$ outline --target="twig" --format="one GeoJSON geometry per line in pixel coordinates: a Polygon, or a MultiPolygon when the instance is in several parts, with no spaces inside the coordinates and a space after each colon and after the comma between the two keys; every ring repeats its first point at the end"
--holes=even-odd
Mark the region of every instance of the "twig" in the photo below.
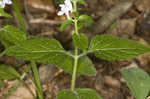
{"type": "Polygon", "coordinates": [[[113,22],[124,14],[131,8],[133,4],[136,0],[126,0],[128,1],[124,1],[119,3],[115,6],[113,8],[112,7],[110,11],[105,13],[103,17],[102,15],[102,19],[101,17],[95,25],[94,25],[93,29],[93,33],[98,34],[98,33],[102,33],[108,28],[111,23],[112,25],[112,21],[113,22]]]}
{"type": "Polygon", "coordinates": [[[62,21],[49,20],[47,19],[48,20],[41,18],[37,18],[39,19],[31,19],[29,22],[32,24],[47,24],[54,25],[58,25],[62,23],[62,21]]]}
{"type": "Polygon", "coordinates": [[[24,8],[25,12],[26,20],[28,27],[31,27],[28,29],[32,28],[32,26],[29,22],[31,16],[32,17],[28,9],[27,0],[24,0],[24,8]]]}

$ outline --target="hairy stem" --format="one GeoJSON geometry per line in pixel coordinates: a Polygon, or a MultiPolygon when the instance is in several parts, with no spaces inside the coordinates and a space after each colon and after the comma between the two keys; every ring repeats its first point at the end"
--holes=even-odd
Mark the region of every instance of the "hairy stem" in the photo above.
{"type": "MultiPolygon", "coordinates": [[[[74,91],[75,89],[75,85],[77,73],[77,68],[79,56],[78,58],[78,49],[76,46],[75,51],[74,64],[72,77],[72,81],[71,90],[74,91]]],[[[75,33],[78,34],[78,24],[77,26],[78,22],[78,21],[76,17],[75,17],[74,21],[75,33]]],[[[77,12],[77,0],[73,0],[74,12],[77,12]]]]}
{"type": "Polygon", "coordinates": [[[78,25],[78,20],[76,18],[74,22],[75,29],[75,33],[78,34],[78,26],[77,23],[78,25]]]}
{"type": "Polygon", "coordinates": [[[75,88],[75,84],[77,71],[78,57],[78,48],[76,48],[75,51],[74,65],[73,69],[72,80],[71,90],[74,91],[75,88]]]}
{"type": "Polygon", "coordinates": [[[75,13],[77,10],[77,0],[72,0],[74,8],[75,9],[73,9],[75,13]]]}

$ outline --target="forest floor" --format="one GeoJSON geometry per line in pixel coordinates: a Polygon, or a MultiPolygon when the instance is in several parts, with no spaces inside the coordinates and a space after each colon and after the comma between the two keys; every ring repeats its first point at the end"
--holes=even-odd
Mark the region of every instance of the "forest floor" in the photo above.
{"type": "MultiPolygon", "coordinates": [[[[150,0],[84,0],[88,3],[84,5],[79,5],[79,9],[80,13],[85,13],[89,15],[93,18],[95,22],[93,26],[89,28],[83,29],[79,32],[85,33],[89,38],[98,34],[109,34],[134,40],[143,44],[150,46],[150,0]],[[105,21],[107,21],[108,25],[104,25],[105,21]],[[107,15],[112,15],[111,17],[107,17],[107,15]],[[124,12],[121,10],[118,9],[124,9],[124,12]],[[106,19],[101,17],[106,16],[106,19]],[[130,5],[129,9],[126,7],[130,5]],[[112,8],[114,11],[113,13],[112,8]],[[116,7],[119,6],[119,8],[116,7]]],[[[122,67],[128,68],[137,66],[143,69],[150,74],[150,53],[148,53],[137,57],[133,59],[117,61],[110,61],[102,60],[98,59],[92,55],[88,55],[92,60],[95,67],[97,71],[97,75],[94,77],[82,76],[78,77],[76,83],[76,87],[81,88],[91,88],[95,90],[105,99],[135,99],[131,93],[121,75],[120,70],[122,67]]],[[[60,31],[59,27],[61,23],[65,20],[65,16],[57,16],[57,13],[60,9],[58,5],[55,1],[58,0],[18,0],[21,10],[23,14],[27,29],[28,29],[28,35],[32,35],[40,37],[51,38],[55,38],[60,41],[65,49],[69,50],[73,50],[74,47],[72,41],[72,34],[73,26],[69,27],[64,31],[60,31]]],[[[54,65],[46,64],[39,64],[39,72],[43,88],[43,91],[45,95],[46,99],[56,99],[56,94],[62,89],[69,89],[71,82],[71,75],[60,70],[54,65]]],[[[22,60],[15,59],[14,57],[10,57],[5,54],[0,61],[0,63],[7,64],[14,66],[19,72],[23,72],[23,71],[27,66],[26,61],[22,60]]],[[[23,86],[19,86],[7,99],[33,99],[32,94],[23,86]]],[[[0,20],[0,26],[2,27],[6,24],[13,24],[18,27],[18,22],[14,10],[10,6],[6,7],[6,11],[12,14],[14,17],[10,19],[2,18],[0,20]]],[[[8,92],[18,80],[14,80],[8,81],[9,80],[4,80],[6,87],[0,90],[0,99],[5,99],[2,97],[8,93],[8,92]]],[[[35,88],[31,80],[27,78],[25,81],[27,86],[31,88],[35,95],[35,88]]],[[[4,50],[4,46],[0,43],[0,51],[4,50]]]]}

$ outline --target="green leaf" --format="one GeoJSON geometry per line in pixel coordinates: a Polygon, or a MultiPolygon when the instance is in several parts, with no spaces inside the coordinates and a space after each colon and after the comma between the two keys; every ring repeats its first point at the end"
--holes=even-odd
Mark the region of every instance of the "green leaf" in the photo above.
{"type": "Polygon", "coordinates": [[[79,99],[76,94],[76,93],[73,92],[68,90],[64,90],[60,91],[57,95],[57,99],[79,99]]]}
{"type": "Polygon", "coordinates": [[[131,91],[134,95],[136,98],[137,99],[146,99],[147,94],[148,95],[150,88],[150,79],[148,74],[141,69],[140,69],[136,67],[129,69],[122,69],[121,72],[123,76],[123,77],[127,83],[127,84],[131,91]]]}
{"type": "Polygon", "coordinates": [[[86,88],[84,89],[76,89],[76,91],[79,97],[79,99],[102,99],[102,98],[99,94],[95,93],[97,92],[91,89],[86,88]]]}
{"type": "Polygon", "coordinates": [[[10,46],[14,45],[14,44],[2,38],[1,40],[2,44],[6,47],[5,48],[11,47],[10,46]]]}
{"type": "MultiPolygon", "coordinates": [[[[50,39],[44,38],[42,39],[39,38],[35,39],[27,40],[23,42],[18,45],[10,47],[4,51],[4,52],[10,56],[16,56],[14,57],[19,58],[27,60],[31,60],[45,63],[56,64],[58,67],[62,69],[66,72],[68,72],[72,74],[73,67],[74,63],[74,59],[72,55],[68,51],[67,53],[58,41],[54,39],[50,39]]],[[[96,71],[93,66],[91,61],[86,57],[80,57],[78,61],[78,68],[79,68],[77,72],[78,72],[78,75],[85,75],[83,74],[95,75],[95,71],[96,71]]]]}
{"type": "Polygon", "coordinates": [[[57,99],[102,99],[101,96],[100,96],[96,93],[97,92],[91,89],[86,88],[84,89],[77,89],[73,92],[74,91],[64,90],[60,91],[57,96],[57,99]]]}
{"type": "Polygon", "coordinates": [[[61,25],[60,30],[62,31],[66,29],[72,22],[72,20],[68,20],[64,21],[61,25]]]}
{"type": "Polygon", "coordinates": [[[95,76],[96,74],[96,70],[93,65],[91,60],[86,56],[79,58],[78,62],[77,73],[78,75],[82,75],[95,76]]]}
{"type": "Polygon", "coordinates": [[[81,4],[86,4],[85,0],[78,0],[78,3],[81,4]]]}
{"type": "Polygon", "coordinates": [[[73,34],[73,41],[74,43],[78,48],[82,50],[86,50],[88,47],[88,39],[86,35],[82,34],[76,35],[78,34],[73,34]]]}
{"type": "Polygon", "coordinates": [[[84,26],[85,25],[80,22],[78,22],[77,27],[78,25],[78,30],[82,29],[84,26]]]}
{"type": "Polygon", "coordinates": [[[80,17],[79,15],[78,21],[82,23],[82,25],[83,23],[85,27],[90,27],[94,22],[92,18],[90,16],[86,15],[81,15],[80,17]]]}
{"type": "MultiPolygon", "coordinates": [[[[79,77],[81,75],[94,76],[96,75],[96,70],[93,65],[90,59],[86,56],[82,57],[78,59],[77,74],[79,77]]],[[[53,63],[56,64],[59,68],[64,70],[64,71],[69,73],[72,74],[73,70],[74,63],[74,59],[66,55],[61,54],[60,56],[59,54],[59,58],[55,59],[57,58],[53,59],[57,62],[53,63]]],[[[52,63],[51,61],[50,64],[52,63]]]]}
{"type": "Polygon", "coordinates": [[[20,78],[20,74],[13,68],[10,66],[2,64],[1,66],[0,64],[0,79],[11,79],[20,78]]]}
{"type": "Polygon", "coordinates": [[[0,7],[0,16],[10,18],[12,18],[12,16],[5,12],[4,13],[4,9],[0,7]]]}
{"type": "MultiPolygon", "coordinates": [[[[26,60],[30,60],[44,62],[49,62],[53,60],[58,58],[59,60],[59,56],[64,55],[62,54],[66,55],[67,53],[58,41],[54,39],[42,38],[37,38],[33,39],[27,40],[19,44],[20,45],[13,46],[5,50],[6,53],[11,56],[16,56],[17,58],[21,58],[26,60]]],[[[55,60],[54,61],[51,63],[55,63],[55,60]]]]}
{"type": "Polygon", "coordinates": [[[73,62],[73,58],[70,53],[66,52],[59,42],[58,41],[54,39],[42,38],[37,38],[33,39],[27,40],[19,44],[20,45],[13,46],[5,50],[5,53],[9,55],[10,56],[15,56],[16,58],[20,58],[22,59],[35,61],[40,62],[54,64],[56,64],[59,68],[64,69],[65,72],[69,72],[70,73],[72,72],[73,62]]]}
{"type": "Polygon", "coordinates": [[[105,34],[106,35],[98,35],[93,38],[92,38],[89,49],[89,52],[94,52],[95,55],[99,58],[100,58],[108,60],[115,60],[126,59],[133,58],[137,56],[145,53],[150,51],[150,48],[143,45],[134,41],[125,39],[105,34]]]}
{"type": "MultiPolygon", "coordinates": [[[[11,45],[20,44],[20,42],[25,41],[27,39],[25,33],[23,32],[17,28],[13,26],[9,25],[5,26],[4,28],[0,29],[0,37],[2,41],[3,44],[6,45],[10,45],[13,44],[11,45]]],[[[9,46],[4,46],[7,47],[9,46]]]]}

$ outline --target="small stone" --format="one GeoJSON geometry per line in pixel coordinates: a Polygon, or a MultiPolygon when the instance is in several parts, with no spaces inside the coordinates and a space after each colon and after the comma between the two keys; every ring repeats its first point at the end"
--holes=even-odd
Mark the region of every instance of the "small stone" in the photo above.
{"type": "Polygon", "coordinates": [[[54,73],[55,73],[57,69],[56,69],[55,65],[46,64],[42,64],[44,65],[41,65],[39,69],[39,73],[40,79],[42,83],[43,84],[53,79],[54,75],[54,73]]]}
{"type": "Polygon", "coordinates": [[[149,29],[150,25],[150,9],[148,9],[143,16],[142,21],[140,26],[142,34],[147,35],[145,36],[150,36],[150,27],[149,29]]]}
{"type": "MultiPolygon", "coordinates": [[[[34,99],[33,95],[32,95],[28,89],[22,86],[19,86],[13,93],[13,95],[8,97],[8,99],[34,99]]],[[[34,87],[33,86],[32,84],[31,86],[29,86],[34,94],[34,96],[36,92],[34,87]]]]}
{"type": "Polygon", "coordinates": [[[116,79],[110,76],[104,76],[104,83],[109,86],[113,88],[120,88],[120,84],[119,80],[116,79]]]}

